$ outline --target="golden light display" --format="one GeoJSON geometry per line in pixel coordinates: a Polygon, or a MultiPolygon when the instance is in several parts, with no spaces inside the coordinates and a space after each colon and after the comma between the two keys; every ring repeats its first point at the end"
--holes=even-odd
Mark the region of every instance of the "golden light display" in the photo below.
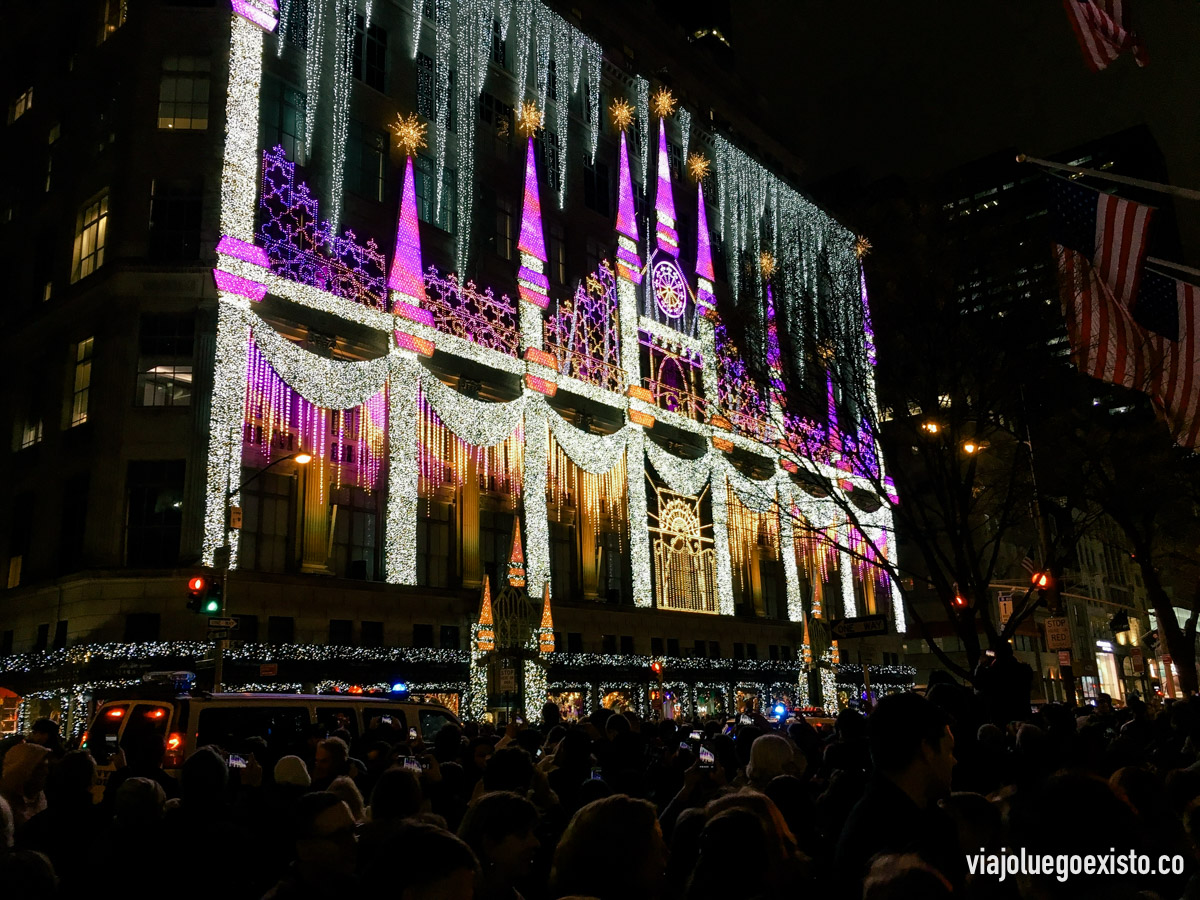
{"type": "Polygon", "coordinates": [[[517,116],[518,128],[522,135],[528,137],[533,135],[543,127],[544,116],[542,112],[533,101],[524,101],[519,107],[517,116]]]}
{"type": "Polygon", "coordinates": [[[558,521],[562,522],[569,508],[574,504],[580,516],[586,516],[597,532],[619,534],[623,553],[627,522],[624,514],[628,481],[624,455],[609,472],[595,474],[582,470],[572,462],[560,446],[555,442],[548,460],[549,468],[548,478],[549,504],[555,511],[558,521]]]}
{"type": "Polygon", "coordinates": [[[764,278],[770,279],[776,271],[777,265],[774,257],[769,252],[762,252],[759,259],[761,272],[764,278]]]}
{"type": "Polygon", "coordinates": [[[419,120],[416,114],[411,113],[406,117],[397,114],[395,122],[391,127],[401,148],[410,156],[415,155],[417,151],[427,146],[426,135],[427,125],[419,120]]]}
{"type": "Polygon", "coordinates": [[[613,100],[609,108],[610,117],[613,124],[618,130],[625,131],[632,125],[634,118],[635,112],[631,104],[623,98],[618,97],[613,100]]]}
{"type": "Polygon", "coordinates": [[[661,88],[652,96],[651,105],[655,115],[664,118],[671,116],[674,112],[676,107],[676,102],[670,90],[665,87],[661,88]]]}
{"type": "Polygon", "coordinates": [[[421,497],[433,499],[445,483],[457,487],[463,485],[472,472],[480,491],[498,493],[505,497],[511,509],[516,507],[523,485],[523,458],[524,436],[519,428],[502,442],[482,449],[465,442],[444,425],[430,406],[423,404],[418,421],[419,488],[421,497]]]}
{"type": "Polygon", "coordinates": [[[690,175],[694,182],[698,182],[702,180],[709,174],[711,167],[711,162],[707,157],[698,152],[694,152],[688,156],[687,167],[690,175]]]}
{"type": "Polygon", "coordinates": [[[654,485],[657,513],[649,513],[656,523],[649,528],[654,537],[653,546],[656,569],[663,576],[656,580],[659,608],[711,613],[718,612],[715,567],[716,552],[711,534],[704,534],[712,527],[702,524],[701,513],[702,492],[700,497],[683,496],[654,485]]]}
{"type": "Polygon", "coordinates": [[[858,259],[862,259],[871,252],[872,245],[868,238],[864,236],[858,236],[855,242],[854,251],[858,259]]]}

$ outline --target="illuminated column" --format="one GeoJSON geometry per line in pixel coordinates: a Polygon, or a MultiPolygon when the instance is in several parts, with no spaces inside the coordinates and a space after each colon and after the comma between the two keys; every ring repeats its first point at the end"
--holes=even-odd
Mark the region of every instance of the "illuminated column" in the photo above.
{"type": "Polygon", "coordinates": [[[478,464],[475,452],[468,452],[465,471],[460,491],[459,514],[462,579],[463,588],[480,587],[482,574],[480,546],[480,492],[478,480],[478,464]]]}
{"type": "Polygon", "coordinates": [[[586,504],[579,504],[579,545],[581,568],[581,577],[583,593],[586,599],[595,599],[599,597],[599,564],[597,543],[598,533],[597,524],[586,504]]]}
{"type": "Polygon", "coordinates": [[[656,201],[656,243],[660,250],[677,258],[679,252],[678,237],[675,227],[675,212],[665,130],[665,115],[669,115],[673,103],[668,92],[664,90],[655,95],[656,111],[660,114],[658,149],[656,201]]]}
{"type": "Polygon", "coordinates": [[[478,722],[486,710],[488,685],[488,674],[487,657],[495,648],[495,634],[489,582],[486,574],[483,579],[478,619],[471,629],[470,656],[468,690],[465,706],[467,717],[478,722]]]}
{"type": "Polygon", "coordinates": [[[524,422],[525,444],[523,499],[525,512],[527,592],[535,596],[550,588],[550,543],[547,500],[549,425],[541,411],[529,399],[538,395],[525,388],[527,402],[524,422]]]}
{"type": "Polygon", "coordinates": [[[714,275],[705,201],[701,180],[708,170],[708,160],[695,153],[689,160],[689,168],[697,182],[697,249],[696,272],[697,288],[696,295],[697,309],[700,314],[697,319],[697,335],[701,345],[702,359],[702,386],[710,417],[718,410],[719,398],[715,341],[716,301],[713,285],[714,275]]]}
{"type": "Polygon", "coordinates": [[[846,617],[853,617],[859,615],[853,584],[854,575],[853,560],[850,554],[843,549],[839,554],[839,564],[842,598],[842,605],[841,616],[846,617]]]}
{"type": "Polygon", "coordinates": [[[653,607],[653,591],[645,477],[645,432],[639,425],[629,429],[626,464],[629,530],[633,599],[637,607],[653,607]]]}
{"type": "Polygon", "coordinates": [[[421,365],[413,353],[393,347],[391,351],[392,366],[388,392],[388,430],[389,464],[385,538],[386,579],[389,583],[416,585],[416,550],[418,503],[418,394],[421,365]]]}
{"type": "Polygon", "coordinates": [[[547,258],[541,217],[539,187],[537,178],[534,135],[541,126],[541,114],[532,103],[522,104],[518,125],[527,138],[527,145],[521,227],[519,238],[520,266],[517,276],[520,301],[519,317],[523,351],[530,348],[540,351],[543,344],[543,312],[549,306],[548,279],[545,273],[547,258]]]}
{"type": "Polygon", "coordinates": [[[757,536],[750,543],[747,563],[749,570],[748,584],[755,614],[760,617],[765,616],[766,612],[763,601],[763,594],[761,572],[761,549],[758,543],[757,536]]]}
{"type": "Polygon", "coordinates": [[[804,614],[795,543],[795,524],[794,517],[796,513],[791,484],[781,468],[777,473],[777,482],[779,486],[780,526],[780,551],[784,569],[788,617],[791,622],[803,622],[804,614]]]}
{"type": "Polygon", "coordinates": [[[222,234],[248,242],[253,242],[257,192],[259,115],[264,29],[273,30],[277,20],[259,6],[274,6],[274,2],[255,3],[251,0],[234,0],[233,7],[226,113],[226,139],[221,184],[220,226],[222,234]]]}
{"type": "Polygon", "coordinates": [[[728,527],[728,484],[723,466],[712,466],[710,495],[713,524],[713,538],[716,560],[718,600],[719,614],[733,616],[735,611],[734,595],[732,581],[732,566],[728,527]]]}
{"type": "MultiPolygon", "coordinates": [[[[324,455],[328,451],[328,447],[313,447],[313,459],[311,463],[303,467],[303,518],[301,572],[309,574],[332,574],[328,565],[330,546],[330,500],[324,455]]],[[[326,415],[325,410],[319,410],[316,415],[326,415]]]]}

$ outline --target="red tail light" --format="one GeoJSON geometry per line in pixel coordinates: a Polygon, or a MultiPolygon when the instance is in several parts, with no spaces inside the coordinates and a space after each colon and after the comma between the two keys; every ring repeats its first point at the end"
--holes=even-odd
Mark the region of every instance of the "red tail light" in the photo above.
{"type": "Polygon", "coordinates": [[[124,714],[126,710],[122,707],[115,707],[109,709],[106,713],[108,717],[116,719],[121,718],[124,714]]]}
{"type": "Polygon", "coordinates": [[[166,757],[164,761],[164,768],[178,768],[182,766],[186,741],[186,737],[185,733],[173,732],[168,735],[166,745],[166,757]]]}
{"type": "Polygon", "coordinates": [[[88,739],[88,732],[89,731],[85,730],[82,735],[81,742],[81,747],[86,747],[88,739]]]}

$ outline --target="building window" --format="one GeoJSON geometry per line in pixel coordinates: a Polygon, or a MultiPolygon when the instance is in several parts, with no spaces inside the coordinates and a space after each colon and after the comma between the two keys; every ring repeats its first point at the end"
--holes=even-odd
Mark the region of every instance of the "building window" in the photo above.
{"type": "Polygon", "coordinates": [[[633,636],[627,635],[622,635],[620,638],[620,651],[622,654],[631,655],[635,653],[633,636]]]}
{"type": "Polygon", "coordinates": [[[506,42],[502,36],[502,26],[500,20],[494,18],[492,28],[491,61],[501,67],[506,67],[506,42]]]}
{"type": "Polygon", "coordinates": [[[739,642],[734,642],[733,647],[733,659],[744,659],[744,645],[739,642]]]}
{"type": "Polygon", "coordinates": [[[719,642],[709,642],[709,657],[715,659],[721,658],[719,642]]]}
{"type": "Polygon", "coordinates": [[[675,180],[682,180],[683,165],[682,146],[668,140],[669,169],[675,180]]]}
{"type": "Polygon", "coordinates": [[[168,567],[178,564],[181,531],[185,467],[184,460],[131,461],[128,466],[127,485],[126,562],[129,567],[168,567]]]}
{"type": "Polygon", "coordinates": [[[433,628],[432,624],[414,624],[413,629],[412,646],[415,648],[431,648],[434,646],[433,639],[433,628]]]}
{"type": "Polygon", "coordinates": [[[567,280],[567,272],[566,239],[563,227],[556,223],[552,223],[547,231],[548,244],[547,248],[549,260],[549,278],[558,284],[565,284],[567,280]]]}
{"type": "Polygon", "coordinates": [[[781,658],[786,661],[790,661],[792,657],[792,647],[783,644],[780,648],[781,654],[781,658]]]}
{"type": "Polygon", "coordinates": [[[88,411],[92,362],[94,338],[89,337],[76,345],[74,368],[72,410],[70,424],[71,428],[83,424],[88,420],[88,411]]]}
{"type": "Polygon", "coordinates": [[[210,74],[210,58],[198,56],[170,56],[164,58],[160,89],[158,116],[158,128],[178,130],[207,130],[210,74]]]}
{"type": "Polygon", "coordinates": [[[557,192],[560,188],[562,183],[562,174],[560,170],[560,164],[561,143],[557,133],[546,130],[539,132],[539,140],[546,177],[546,184],[552,190],[557,192]]]}
{"type": "Polygon", "coordinates": [[[159,640],[161,625],[161,618],[159,613],[143,613],[130,613],[126,615],[124,641],[132,643],[139,643],[159,640]]]}
{"type": "Polygon", "coordinates": [[[455,226],[455,194],[456,173],[449,169],[442,169],[442,200],[440,210],[436,209],[434,162],[426,156],[418,156],[416,160],[415,173],[415,186],[420,220],[453,234],[455,226]]]}
{"type": "Polygon", "coordinates": [[[295,623],[294,616],[270,616],[268,619],[267,642],[273,644],[285,644],[294,642],[295,623]]]}
{"type": "Polygon", "coordinates": [[[680,651],[679,640],[675,638],[669,638],[667,641],[667,655],[671,657],[680,657],[680,651]]]}
{"type": "Polygon", "coordinates": [[[10,103],[8,117],[8,123],[12,124],[28,111],[32,108],[33,88],[29,87],[19,95],[10,103]]]}
{"type": "Polygon", "coordinates": [[[510,201],[502,199],[497,201],[496,226],[496,253],[505,260],[513,260],[515,232],[514,212],[510,201]]]}
{"type": "Polygon", "coordinates": [[[284,35],[287,42],[302,49],[307,49],[307,32],[308,0],[290,0],[290,2],[280,4],[281,20],[277,34],[284,35]]]}
{"type": "Polygon", "coordinates": [[[435,115],[434,88],[434,62],[432,58],[422,53],[417,54],[417,85],[416,110],[418,115],[433,123],[435,115]]]}
{"type": "Polygon", "coordinates": [[[78,214],[73,252],[73,264],[71,282],[74,283],[91,274],[103,264],[106,236],[108,209],[108,194],[105,192],[82,209],[78,214]]]}
{"type": "Polygon", "coordinates": [[[440,628],[440,648],[444,650],[452,650],[456,651],[460,649],[460,630],[458,626],[452,625],[442,625],[440,628]]]}
{"type": "Polygon", "coordinates": [[[611,203],[611,189],[609,183],[609,171],[607,165],[598,162],[594,164],[585,154],[584,159],[584,200],[586,207],[606,217],[610,215],[611,203]]]}
{"type": "MultiPolygon", "coordinates": [[[[339,576],[361,580],[373,580],[377,579],[378,540],[376,495],[357,487],[345,486],[334,494],[337,508],[333,537],[333,552],[335,571],[339,576]]],[[[349,451],[354,449],[348,439],[344,449],[349,451]]]]}
{"type": "Polygon", "coordinates": [[[96,45],[101,45],[125,23],[127,15],[127,0],[102,0],[99,4],[99,23],[96,45]]]}
{"type": "Polygon", "coordinates": [[[58,552],[58,574],[65,574],[79,570],[83,565],[90,482],[90,474],[86,471],[71,476],[64,481],[60,508],[58,552]]]}
{"type": "Polygon", "coordinates": [[[605,654],[615,654],[617,651],[617,635],[605,634],[601,638],[601,652],[605,654]]]}
{"type": "Polygon", "coordinates": [[[194,334],[195,324],[193,315],[171,315],[145,314],[140,319],[139,352],[136,400],[138,406],[182,406],[190,404],[192,388],[194,334]]]}
{"type": "Polygon", "coordinates": [[[379,92],[385,92],[385,66],[387,42],[387,33],[385,29],[373,24],[367,27],[362,16],[355,16],[354,76],[379,92]]]}
{"type": "Polygon", "coordinates": [[[451,552],[451,508],[448,504],[431,502],[421,498],[419,502],[419,513],[416,544],[417,564],[417,584],[427,587],[447,587],[449,583],[451,552]]]}
{"type": "Polygon", "coordinates": [[[43,437],[43,420],[39,417],[35,417],[27,416],[22,427],[19,443],[19,449],[26,449],[34,446],[42,441],[43,437]]]}
{"type": "Polygon", "coordinates": [[[361,645],[366,648],[375,648],[382,647],[384,642],[384,623],[380,621],[361,621],[361,645]]]}
{"type": "Polygon", "coordinates": [[[306,107],[306,94],[288,86],[277,78],[265,77],[262,84],[261,125],[261,141],[264,148],[283,147],[289,160],[302,164],[306,163],[306,150],[304,142],[304,123],[306,107]]]}
{"type": "Polygon", "coordinates": [[[552,100],[557,96],[557,63],[555,59],[548,60],[546,77],[547,93],[547,97],[552,100]]]}
{"type": "Polygon", "coordinates": [[[199,259],[201,222],[203,196],[201,182],[195,179],[173,180],[154,179],[151,183],[151,210],[149,251],[151,259],[178,261],[194,261],[199,259]]]}
{"type": "Polygon", "coordinates": [[[596,272],[600,267],[601,262],[607,258],[606,246],[594,238],[588,237],[585,244],[587,273],[590,274],[596,272]]]}
{"type": "Polygon", "coordinates": [[[51,649],[58,650],[66,648],[68,620],[57,620],[53,642],[51,649]]]}
{"type": "Polygon", "coordinates": [[[349,190],[373,200],[380,201],[384,199],[386,165],[388,158],[388,139],[385,133],[373,131],[357,120],[351,120],[346,158],[346,184],[349,190]]]}
{"type": "Polygon", "coordinates": [[[568,653],[572,653],[577,654],[583,651],[582,633],[574,632],[567,632],[567,643],[566,648],[568,653]]]}
{"type": "Polygon", "coordinates": [[[696,639],[694,642],[694,655],[697,657],[703,657],[706,655],[707,645],[707,641],[700,639],[696,639]]]}
{"type": "Polygon", "coordinates": [[[651,637],[651,656],[662,656],[664,651],[664,643],[662,637],[651,637]]]}
{"type": "Polygon", "coordinates": [[[498,150],[502,152],[510,145],[513,131],[513,108],[489,93],[485,92],[480,96],[479,107],[481,121],[487,125],[496,141],[498,150]]]}
{"type": "Polygon", "coordinates": [[[751,660],[757,660],[757,646],[753,643],[746,643],[746,657],[751,660]]]}
{"type": "Polygon", "coordinates": [[[353,620],[331,619],[329,622],[329,644],[333,646],[353,646],[353,620]]]}

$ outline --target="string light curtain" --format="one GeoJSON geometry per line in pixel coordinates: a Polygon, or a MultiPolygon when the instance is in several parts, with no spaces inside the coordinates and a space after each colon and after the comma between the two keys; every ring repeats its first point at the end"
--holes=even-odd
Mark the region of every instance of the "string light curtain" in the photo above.
{"type": "Polygon", "coordinates": [[[421,497],[432,498],[444,484],[462,486],[473,463],[479,490],[487,492],[497,492],[506,496],[510,507],[515,509],[522,491],[524,456],[524,428],[519,424],[514,432],[498,443],[485,447],[473,445],[460,438],[444,424],[422,390],[419,403],[418,440],[419,491],[421,497]]]}
{"type": "Polygon", "coordinates": [[[624,552],[627,523],[625,512],[628,477],[625,456],[620,456],[617,463],[606,472],[597,474],[580,469],[551,437],[552,451],[549,455],[548,491],[550,503],[554,505],[558,520],[562,521],[562,507],[575,504],[582,516],[588,517],[598,533],[615,533],[621,535],[621,552],[624,552]]]}
{"type": "Polygon", "coordinates": [[[322,491],[327,483],[336,488],[355,486],[370,492],[379,489],[386,452],[387,390],[376,392],[360,405],[346,409],[331,409],[315,405],[300,395],[276,372],[252,338],[249,344],[244,419],[244,447],[248,465],[265,465],[278,458],[303,451],[311,454],[321,473],[322,491]]]}
{"type": "Polygon", "coordinates": [[[768,512],[760,512],[746,506],[739,498],[732,485],[727,485],[727,525],[731,551],[731,559],[735,567],[743,567],[752,558],[752,547],[759,546],[764,548],[768,559],[779,559],[779,519],[777,509],[773,504],[768,512]]]}

